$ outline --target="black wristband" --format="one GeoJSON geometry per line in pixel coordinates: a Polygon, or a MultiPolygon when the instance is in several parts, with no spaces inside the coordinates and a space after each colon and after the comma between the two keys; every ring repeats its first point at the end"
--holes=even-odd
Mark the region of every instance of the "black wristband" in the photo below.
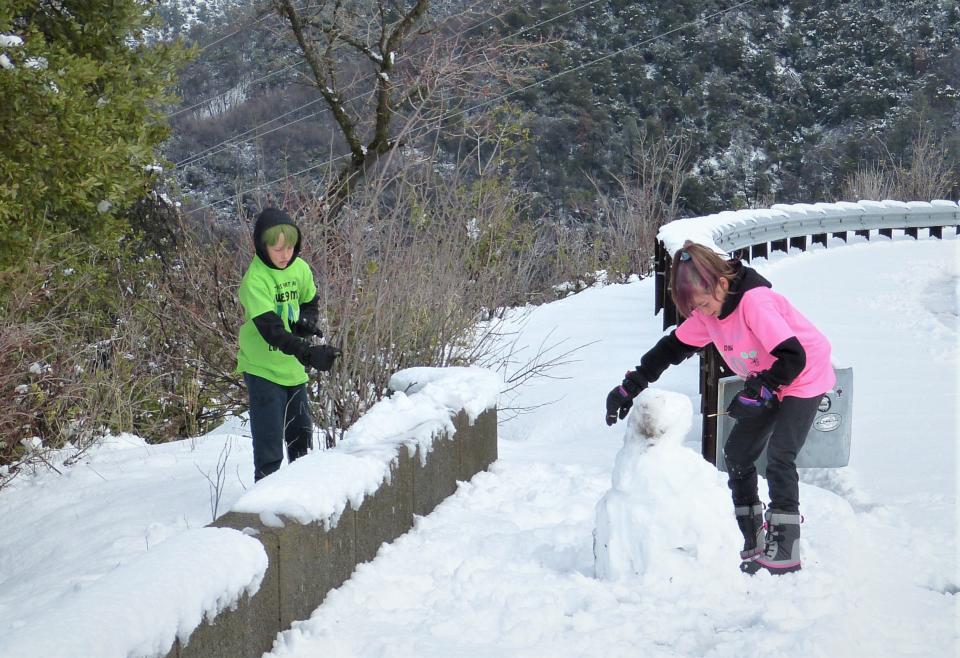
{"type": "Polygon", "coordinates": [[[753,374],[747,378],[743,388],[754,393],[759,397],[761,387],[765,387],[772,393],[777,390],[778,386],[774,385],[770,380],[768,373],[770,371],[761,371],[761,372],[753,374]]]}
{"type": "Polygon", "coordinates": [[[647,387],[648,383],[645,377],[636,370],[632,370],[627,372],[621,386],[633,397],[635,397],[647,387]]]}

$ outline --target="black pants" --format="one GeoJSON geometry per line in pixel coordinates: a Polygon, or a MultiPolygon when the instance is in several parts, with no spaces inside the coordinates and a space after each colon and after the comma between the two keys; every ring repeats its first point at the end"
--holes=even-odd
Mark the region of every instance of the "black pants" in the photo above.
{"type": "Polygon", "coordinates": [[[754,418],[740,420],[734,426],[724,448],[724,457],[729,478],[728,482],[735,506],[744,506],[759,502],[756,463],[767,445],[767,465],[766,474],[769,490],[770,508],[785,512],[799,513],[799,479],[796,467],[796,457],[803,445],[816,415],[821,396],[813,398],[800,398],[787,396],[775,407],[754,418]]]}
{"type": "Polygon", "coordinates": [[[308,397],[305,385],[287,387],[245,372],[244,379],[248,390],[250,426],[253,444],[254,477],[256,481],[278,470],[282,462],[285,445],[288,461],[292,462],[307,453],[311,445],[313,427],[308,405],[308,397]]]}

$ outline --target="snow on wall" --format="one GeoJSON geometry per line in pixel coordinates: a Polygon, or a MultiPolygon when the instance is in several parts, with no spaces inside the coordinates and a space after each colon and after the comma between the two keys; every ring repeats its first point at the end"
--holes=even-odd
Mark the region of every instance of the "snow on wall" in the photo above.
{"type": "Polygon", "coordinates": [[[73,596],[60,599],[37,622],[37,628],[29,624],[7,640],[4,657],[77,658],[81,657],[118,658],[167,654],[177,637],[184,641],[206,618],[211,619],[232,605],[245,593],[251,595],[259,589],[268,565],[268,558],[260,542],[233,529],[207,527],[192,530],[164,541],[136,560],[122,566],[83,588],[73,596]]]}
{"type": "Polygon", "coordinates": [[[259,482],[234,504],[231,511],[258,514],[265,525],[282,526],[281,515],[303,524],[319,522],[328,528],[335,525],[348,503],[357,509],[366,496],[373,494],[390,475],[390,467],[402,446],[413,456],[419,447],[422,457],[428,453],[436,436],[454,433],[453,416],[463,410],[472,423],[481,412],[496,405],[502,382],[496,374],[486,369],[471,367],[467,368],[413,368],[396,373],[390,380],[390,388],[396,393],[374,405],[350,428],[336,448],[309,454],[259,482]]]}
{"type": "MultiPolygon", "coordinates": [[[[190,530],[160,543],[144,554],[54,603],[46,615],[4,639],[3,658],[38,656],[46,658],[165,656],[178,638],[184,643],[205,619],[211,620],[237,603],[244,594],[253,596],[259,589],[269,564],[267,555],[259,540],[230,528],[206,527],[190,530]]],[[[390,474],[390,466],[402,446],[425,455],[437,434],[455,432],[452,418],[463,409],[472,423],[484,411],[496,405],[502,380],[492,371],[478,368],[415,368],[397,373],[390,382],[395,394],[377,403],[350,429],[336,449],[311,453],[257,483],[236,502],[233,511],[259,513],[266,524],[284,514],[302,523],[320,521],[329,527],[350,502],[358,508],[365,495],[374,493],[390,474]]]]}

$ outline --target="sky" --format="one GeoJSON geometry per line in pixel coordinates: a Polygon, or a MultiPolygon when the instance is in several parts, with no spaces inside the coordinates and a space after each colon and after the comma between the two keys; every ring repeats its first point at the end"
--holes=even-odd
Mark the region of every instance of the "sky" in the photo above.
{"type": "Polygon", "coordinates": [[[724,476],[699,456],[698,359],[671,368],[644,395],[628,419],[608,428],[603,421],[605,395],[663,334],[661,318],[653,315],[653,279],[594,287],[550,304],[512,310],[500,330],[513,351],[506,375],[534,360],[557,362],[545,375],[496,396],[488,373],[456,372],[406,396],[388,400],[355,433],[350,449],[312,454],[253,487],[250,440],[241,418],[205,435],[153,447],[134,435],[115,437],[71,466],[17,478],[0,493],[0,658],[150,655],[243,592],[257,590],[265,565],[253,539],[232,531],[202,527],[228,508],[276,504],[286,483],[323,470],[331,459],[363,458],[366,471],[338,496],[306,495],[300,513],[307,517],[327,514],[377,481],[387,443],[419,443],[444,422],[444,408],[498,399],[499,459],[363,565],[307,619],[278,636],[269,658],[364,657],[787,656],[955,657],[960,649],[957,487],[960,241],[928,239],[853,238],[750,263],[830,338],[835,365],[854,368],[852,448],[848,467],[800,470],[803,571],[785,576],[739,573],[739,537],[724,476]],[[593,555],[595,535],[621,538],[639,548],[642,560],[593,555]],[[664,428],[661,442],[650,442],[639,409],[664,428]]]}

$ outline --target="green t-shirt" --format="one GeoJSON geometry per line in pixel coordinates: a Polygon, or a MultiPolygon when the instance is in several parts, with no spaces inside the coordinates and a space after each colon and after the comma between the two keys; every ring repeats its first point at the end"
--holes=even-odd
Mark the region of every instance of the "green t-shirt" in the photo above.
{"type": "Polygon", "coordinates": [[[258,256],[254,257],[241,282],[238,295],[245,312],[245,320],[240,330],[237,371],[258,376],[283,386],[294,386],[305,383],[308,379],[305,367],[293,356],[285,354],[266,342],[251,320],[266,312],[273,312],[280,316],[288,332],[299,317],[299,304],[309,302],[316,294],[316,286],[309,265],[298,257],[283,270],[268,267],[258,256]]]}

